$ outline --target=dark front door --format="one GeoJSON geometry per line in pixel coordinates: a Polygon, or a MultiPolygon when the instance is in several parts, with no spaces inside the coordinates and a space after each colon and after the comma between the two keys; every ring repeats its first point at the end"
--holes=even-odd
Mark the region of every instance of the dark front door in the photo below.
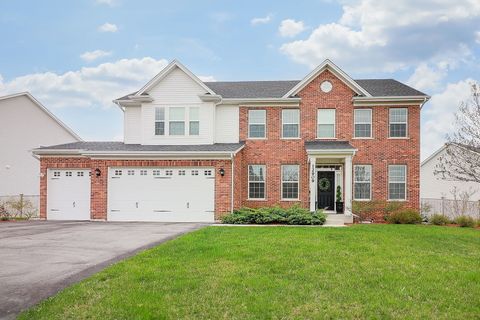
{"type": "Polygon", "coordinates": [[[331,171],[319,171],[317,178],[317,208],[320,209],[330,210],[334,210],[335,192],[335,172],[331,171]]]}

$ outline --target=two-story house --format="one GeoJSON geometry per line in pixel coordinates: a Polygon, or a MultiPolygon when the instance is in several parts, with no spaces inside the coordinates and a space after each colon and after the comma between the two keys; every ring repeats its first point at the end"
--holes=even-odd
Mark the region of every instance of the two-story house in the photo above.
{"type": "Polygon", "coordinates": [[[299,204],[313,211],[318,208],[335,211],[335,192],[339,185],[346,216],[351,217],[352,201],[384,200],[401,201],[414,208],[419,208],[420,126],[420,109],[429,96],[393,79],[355,80],[327,59],[301,81],[203,82],[180,63],[173,61],[141,89],[114,101],[124,112],[124,142],[79,142],[36,149],[34,153],[41,158],[41,217],[47,219],[94,219],[118,221],[213,221],[239,207],[284,206],[299,204]]]}

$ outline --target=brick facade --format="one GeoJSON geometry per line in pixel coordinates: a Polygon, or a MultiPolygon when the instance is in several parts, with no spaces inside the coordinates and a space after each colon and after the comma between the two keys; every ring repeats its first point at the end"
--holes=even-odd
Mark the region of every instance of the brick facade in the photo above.
{"type": "Polygon", "coordinates": [[[242,176],[242,206],[257,207],[278,204],[282,206],[289,206],[294,203],[298,203],[307,208],[309,207],[309,196],[307,156],[303,142],[316,140],[317,120],[317,109],[323,108],[330,109],[336,109],[336,139],[349,141],[358,151],[353,158],[353,164],[367,164],[372,165],[372,200],[386,200],[388,196],[388,164],[407,164],[407,206],[418,209],[419,205],[420,135],[420,106],[408,106],[408,137],[403,139],[389,139],[389,106],[378,106],[368,107],[372,112],[372,138],[364,139],[353,138],[354,132],[354,108],[352,100],[356,93],[328,70],[322,73],[299,92],[300,101],[300,139],[293,140],[281,139],[281,113],[282,107],[240,107],[240,140],[245,140],[246,144],[243,151],[242,176]],[[281,201],[281,164],[300,164],[300,190],[299,201],[281,201]],[[248,200],[248,174],[247,170],[249,164],[267,164],[266,185],[266,200],[248,200]],[[267,114],[266,140],[248,140],[248,109],[265,109],[267,114]],[[320,84],[327,79],[334,85],[331,92],[325,93],[320,90],[320,84]]]}
{"type": "Polygon", "coordinates": [[[92,173],[91,178],[91,219],[96,220],[107,220],[107,190],[108,168],[111,167],[215,167],[215,218],[217,219],[226,213],[231,211],[231,160],[104,160],[92,159],[83,157],[79,158],[71,157],[42,157],[40,166],[41,170],[40,189],[40,219],[46,219],[47,205],[47,169],[90,169],[92,173]],[[97,178],[94,172],[97,168],[101,170],[101,175],[97,178]],[[224,177],[218,173],[222,167],[225,172],[224,177]]]}

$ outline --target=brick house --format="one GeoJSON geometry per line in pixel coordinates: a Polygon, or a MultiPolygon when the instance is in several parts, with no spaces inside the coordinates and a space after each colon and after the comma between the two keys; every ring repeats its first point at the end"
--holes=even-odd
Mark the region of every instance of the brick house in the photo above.
{"type": "Polygon", "coordinates": [[[384,200],[405,202],[408,207],[419,208],[420,130],[420,109],[430,96],[392,79],[376,79],[354,80],[329,60],[326,60],[301,81],[284,81],[203,82],[180,63],[174,60],[139,91],[113,101],[124,111],[124,142],[80,142],[39,148],[33,151],[41,160],[41,217],[45,219],[85,219],[123,221],[213,221],[239,207],[286,206],[298,204],[313,211],[319,207],[333,213],[337,208],[335,193],[340,190],[346,221],[352,221],[352,201],[384,200]]]}

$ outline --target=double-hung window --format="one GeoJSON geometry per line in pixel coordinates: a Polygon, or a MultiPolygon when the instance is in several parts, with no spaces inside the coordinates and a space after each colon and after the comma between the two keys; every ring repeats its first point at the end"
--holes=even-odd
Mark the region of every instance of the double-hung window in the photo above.
{"type": "Polygon", "coordinates": [[[265,199],[265,175],[266,165],[248,165],[248,195],[249,199],[265,199]]]}
{"type": "Polygon", "coordinates": [[[389,113],[389,130],[391,138],[403,138],[407,137],[407,129],[408,109],[406,108],[390,108],[389,113]]]}
{"type": "Polygon", "coordinates": [[[185,135],[185,108],[183,107],[173,107],[169,108],[169,135],[173,136],[184,135],[185,135]]]}
{"type": "Polygon", "coordinates": [[[266,110],[249,110],[248,115],[248,134],[249,138],[265,138],[266,134],[266,110]]]}
{"type": "Polygon", "coordinates": [[[389,165],[388,170],[388,180],[389,186],[388,184],[389,194],[389,200],[406,200],[406,177],[407,169],[406,165],[389,165]]]}
{"type": "Polygon", "coordinates": [[[354,134],[355,138],[368,138],[372,137],[372,109],[354,109],[354,134]]]}
{"type": "Polygon", "coordinates": [[[354,200],[371,200],[371,177],[372,165],[354,165],[354,200]]]}
{"type": "Polygon", "coordinates": [[[285,138],[298,138],[299,136],[299,109],[283,109],[282,112],[282,137],[285,138]]]}
{"type": "Polygon", "coordinates": [[[299,199],[299,165],[282,165],[281,170],[282,168],[282,199],[299,199]]]}
{"type": "Polygon", "coordinates": [[[318,109],[317,114],[317,138],[335,138],[335,109],[318,109]]]}
{"type": "Polygon", "coordinates": [[[155,135],[165,135],[165,108],[163,107],[156,107],[155,110],[155,135]]]}
{"type": "Polygon", "coordinates": [[[199,117],[199,107],[190,107],[189,110],[189,135],[199,135],[199,124],[200,126],[199,117]]]}

